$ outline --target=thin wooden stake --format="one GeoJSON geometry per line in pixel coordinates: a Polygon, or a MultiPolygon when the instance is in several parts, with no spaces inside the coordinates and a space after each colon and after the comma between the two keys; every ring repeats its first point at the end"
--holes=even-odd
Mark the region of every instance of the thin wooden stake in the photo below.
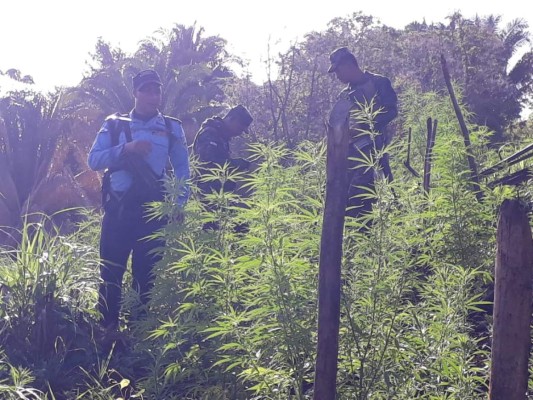
{"type": "Polygon", "coordinates": [[[404,160],[404,165],[414,176],[418,178],[420,176],[416,170],[414,170],[410,163],[411,146],[412,138],[412,129],[413,128],[409,127],[408,132],[408,141],[407,154],[407,158],[405,162],[404,160]]]}
{"type": "Polygon", "coordinates": [[[423,188],[425,193],[429,193],[430,189],[431,172],[432,158],[432,150],[435,143],[436,132],[437,126],[437,120],[433,121],[433,124],[431,118],[427,118],[427,137],[425,157],[424,161],[424,165],[423,188]]]}
{"type": "Polygon", "coordinates": [[[441,54],[441,64],[446,85],[460,126],[466,149],[468,162],[471,173],[471,180],[473,185],[477,200],[480,201],[483,199],[483,192],[482,192],[479,184],[479,180],[476,163],[471,150],[471,143],[469,133],[463,116],[455,95],[451,82],[451,80],[444,55],[441,54]]]}

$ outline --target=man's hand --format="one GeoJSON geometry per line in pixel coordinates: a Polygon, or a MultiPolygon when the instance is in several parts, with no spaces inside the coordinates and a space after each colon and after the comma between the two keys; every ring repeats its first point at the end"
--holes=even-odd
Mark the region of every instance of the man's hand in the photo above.
{"type": "Polygon", "coordinates": [[[124,153],[129,154],[135,154],[139,155],[143,157],[147,156],[151,151],[152,150],[152,146],[151,142],[144,140],[136,140],[129,142],[124,145],[124,153]]]}

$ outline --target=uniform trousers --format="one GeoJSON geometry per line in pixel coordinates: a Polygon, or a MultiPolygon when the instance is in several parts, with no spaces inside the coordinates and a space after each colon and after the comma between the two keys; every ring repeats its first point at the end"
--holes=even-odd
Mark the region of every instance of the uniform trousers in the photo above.
{"type": "MultiPolygon", "coordinates": [[[[345,215],[355,218],[366,215],[372,211],[372,206],[376,199],[371,193],[375,187],[376,172],[374,168],[370,167],[359,160],[364,158],[375,157],[374,147],[370,145],[362,149],[350,145],[348,153],[348,166],[349,170],[348,174],[349,184],[349,194],[347,207],[345,215]]],[[[381,172],[386,179],[391,182],[393,178],[391,169],[389,163],[389,154],[385,154],[379,161],[379,167],[381,172]]]]}
{"type": "Polygon", "coordinates": [[[139,294],[142,304],[148,303],[150,291],[153,286],[153,267],[161,258],[160,252],[154,251],[164,245],[164,241],[157,239],[147,239],[146,236],[150,235],[163,227],[167,221],[147,218],[144,203],[126,196],[120,201],[115,198],[108,200],[104,207],[104,215],[101,226],[100,249],[101,264],[100,269],[101,284],[99,290],[99,310],[102,315],[102,323],[105,327],[118,326],[118,322],[122,299],[122,283],[129,258],[131,254],[132,286],[139,294]]]}

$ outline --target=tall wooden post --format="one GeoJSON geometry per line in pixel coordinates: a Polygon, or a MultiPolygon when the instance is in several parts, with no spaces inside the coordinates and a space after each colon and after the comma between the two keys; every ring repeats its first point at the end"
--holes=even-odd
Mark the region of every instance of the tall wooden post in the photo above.
{"type": "Polygon", "coordinates": [[[338,349],[338,341],[340,318],[341,272],[342,248],[345,212],[348,196],[348,164],[347,159],[349,139],[347,120],[349,110],[351,103],[346,100],[340,100],[332,110],[327,129],[327,163],[326,196],[320,247],[319,270],[318,299],[318,324],[317,355],[315,369],[314,400],[334,400],[336,396],[336,384],[338,349]]]}
{"type": "Polygon", "coordinates": [[[530,348],[530,329],[532,309],[533,249],[533,241],[527,213],[525,209],[518,200],[505,200],[501,206],[497,232],[497,250],[495,272],[495,284],[492,350],[492,357],[489,396],[490,400],[525,400],[528,386],[528,363],[530,348]]]}
{"type": "Polygon", "coordinates": [[[471,173],[471,179],[477,200],[480,201],[483,199],[483,193],[480,187],[476,164],[471,147],[470,135],[460,108],[454,92],[446,61],[444,55],[441,54],[441,65],[446,85],[448,89],[452,104],[460,126],[466,149],[468,162],[471,173]]]}

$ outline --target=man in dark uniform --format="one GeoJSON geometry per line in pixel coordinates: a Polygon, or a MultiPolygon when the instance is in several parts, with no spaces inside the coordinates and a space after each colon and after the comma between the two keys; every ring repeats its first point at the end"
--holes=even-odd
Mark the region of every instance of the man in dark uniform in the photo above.
{"type": "MultiPolygon", "coordinates": [[[[215,116],[206,120],[202,125],[196,136],[193,146],[193,151],[200,161],[199,172],[200,176],[197,183],[202,195],[220,191],[222,189],[226,192],[235,192],[237,184],[232,180],[225,180],[224,184],[219,180],[205,179],[205,177],[210,175],[210,170],[222,167],[227,164],[230,170],[241,172],[247,171],[250,167],[250,162],[241,158],[231,158],[230,145],[231,139],[247,132],[249,127],[253,120],[248,110],[242,105],[238,105],[228,111],[224,117],[215,116]]],[[[216,223],[205,224],[204,229],[217,229],[216,223]]],[[[208,209],[215,209],[208,204],[207,204],[208,209]]]]}
{"type": "MultiPolygon", "coordinates": [[[[193,150],[202,164],[200,170],[206,172],[212,168],[220,167],[227,163],[229,167],[241,171],[249,170],[250,162],[241,158],[230,158],[230,143],[231,139],[244,133],[248,133],[248,129],[253,120],[248,110],[242,105],[238,105],[233,108],[222,118],[217,116],[207,119],[202,125],[194,140],[193,150]]],[[[204,182],[200,181],[198,185],[203,193],[209,193],[213,191],[219,191],[221,188],[221,181],[212,181],[204,182]]],[[[224,191],[234,191],[236,186],[235,182],[229,181],[224,184],[224,191]]]]}
{"type": "MultiPolygon", "coordinates": [[[[355,56],[345,47],[340,47],[330,54],[331,65],[327,72],[335,73],[338,80],[348,85],[340,94],[339,99],[348,99],[352,104],[349,121],[349,127],[351,136],[348,154],[351,173],[348,205],[346,215],[356,217],[363,215],[371,211],[374,199],[366,197],[367,189],[374,189],[375,171],[354,158],[367,159],[374,156],[390,142],[390,135],[387,131],[387,126],[397,115],[397,96],[388,78],[368,71],[361,70],[355,56]]],[[[392,180],[392,173],[390,169],[388,154],[384,154],[379,160],[379,168],[387,180],[392,180]]]]}

